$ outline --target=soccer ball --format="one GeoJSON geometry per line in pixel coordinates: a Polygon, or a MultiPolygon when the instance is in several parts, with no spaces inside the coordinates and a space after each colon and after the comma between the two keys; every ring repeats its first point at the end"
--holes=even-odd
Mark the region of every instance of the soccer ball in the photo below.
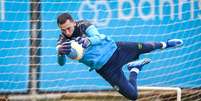
{"type": "Polygon", "coordinates": [[[71,42],[71,51],[68,56],[70,58],[74,60],[79,60],[83,57],[84,51],[84,47],[83,49],[82,45],[77,42],[73,40],[71,42]]]}

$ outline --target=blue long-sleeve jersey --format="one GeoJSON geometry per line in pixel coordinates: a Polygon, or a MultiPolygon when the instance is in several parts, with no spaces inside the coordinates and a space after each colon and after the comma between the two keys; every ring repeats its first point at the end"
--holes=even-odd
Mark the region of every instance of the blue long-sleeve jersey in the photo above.
{"type": "MultiPolygon", "coordinates": [[[[89,47],[85,49],[84,55],[83,55],[82,59],[79,60],[79,62],[83,63],[88,66],[92,69],[96,69],[96,70],[100,69],[103,65],[107,63],[107,62],[111,57],[117,48],[115,42],[108,37],[103,34],[100,34],[94,25],[87,21],[82,21],[84,20],[76,22],[75,30],[74,31],[71,38],[68,38],[65,34],[61,34],[57,43],[57,45],[59,45],[66,41],[68,41],[80,36],[83,37],[88,37],[91,43],[89,47]]],[[[64,63],[65,59],[64,60],[64,56],[57,56],[59,57],[58,60],[59,63],[64,63]]]]}

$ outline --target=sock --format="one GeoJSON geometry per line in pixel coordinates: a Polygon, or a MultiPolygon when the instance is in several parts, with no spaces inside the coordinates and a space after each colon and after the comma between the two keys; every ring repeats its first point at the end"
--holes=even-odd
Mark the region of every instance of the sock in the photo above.
{"type": "Polygon", "coordinates": [[[129,79],[129,81],[133,86],[134,87],[137,89],[136,84],[137,77],[137,73],[135,72],[130,72],[129,79]]]}
{"type": "Polygon", "coordinates": [[[138,74],[140,70],[137,68],[133,68],[129,71],[132,72],[136,72],[134,73],[138,74]]]}
{"type": "Polygon", "coordinates": [[[165,49],[167,47],[167,43],[165,42],[160,42],[162,45],[161,49],[165,49]]]}
{"type": "Polygon", "coordinates": [[[161,49],[163,47],[163,43],[162,45],[159,41],[159,43],[155,43],[154,47],[156,48],[154,49],[161,49]]]}

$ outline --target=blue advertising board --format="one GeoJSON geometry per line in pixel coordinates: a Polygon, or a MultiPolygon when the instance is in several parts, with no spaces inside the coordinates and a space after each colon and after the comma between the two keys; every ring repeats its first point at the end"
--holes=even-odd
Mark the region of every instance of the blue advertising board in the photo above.
{"type": "Polygon", "coordinates": [[[7,0],[1,0],[0,3],[1,18],[0,21],[0,93],[13,93],[18,92],[20,93],[27,92],[28,88],[29,62],[29,16],[28,10],[29,12],[29,4],[28,0],[17,0],[13,1],[7,0]]]}
{"type": "MultiPolygon", "coordinates": [[[[201,83],[201,68],[201,56],[200,58],[201,51],[200,47],[201,47],[201,4],[199,0],[182,2],[183,1],[151,0],[119,0],[115,1],[109,0],[99,0],[95,1],[87,0],[41,0],[41,25],[42,30],[41,65],[38,72],[38,81],[39,91],[45,92],[50,91],[75,91],[112,89],[112,87],[94,71],[90,72],[88,71],[88,67],[80,63],[68,59],[65,66],[60,67],[57,63],[56,50],[56,44],[60,31],[56,23],[56,19],[58,15],[65,12],[69,12],[73,16],[75,20],[81,20],[85,19],[90,21],[95,25],[96,25],[100,33],[107,35],[116,41],[137,41],[142,42],[155,41],[159,42],[173,38],[180,38],[184,40],[184,46],[178,49],[160,50],[147,54],[142,55],[140,58],[144,58],[146,57],[151,58],[153,62],[144,67],[143,71],[138,75],[138,86],[157,86],[184,87],[193,88],[200,87],[201,83]]],[[[30,2],[27,0],[1,0],[0,3],[0,93],[20,93],[27,92],[29,88],[29,53],[30,9],[30,2]]],[[[124,68],[127,77],[130,73],[124,68]]]]}

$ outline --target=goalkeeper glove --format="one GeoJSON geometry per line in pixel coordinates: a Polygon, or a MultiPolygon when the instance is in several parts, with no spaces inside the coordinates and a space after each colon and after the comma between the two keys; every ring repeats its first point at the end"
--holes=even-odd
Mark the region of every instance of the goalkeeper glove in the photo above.
{"type": "Polygon", "coordinates": [[[61,44],[58,48],[58,53],[63,55],[64,54],[68,55],[71,51],[71,42],[67,41],[69,42],[65,42],[61,44]]]}
{"type": "Polygon", "coordinates": [[[85,48],[89,47],[91,43],[89,39],[86,37],[78,37],[74,40],[76,41],[80,44],[82,44],[82,47],[85,48]]]}

